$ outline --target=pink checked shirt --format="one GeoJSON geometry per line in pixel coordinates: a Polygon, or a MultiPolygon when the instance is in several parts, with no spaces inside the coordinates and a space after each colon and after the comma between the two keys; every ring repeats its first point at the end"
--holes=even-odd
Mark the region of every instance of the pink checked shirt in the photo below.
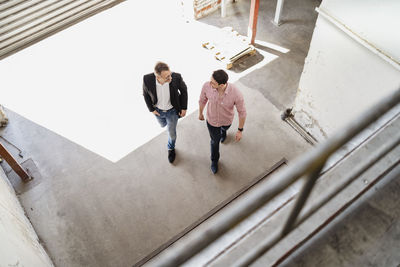
{"type": "Polygon", "coordinates": [[[231,125],[234,117],[234,107],[235,105],[240,119],[246,117],[246,111],[243,96],[236,86],[234,84],[228,83],[227,87],[223,95],[220,98],[218,91],[212,87],[210,82],[206,82],[203,86],[199,100],[199,104],[205,106],[208,101],[207,110],[207,120],[209,124],[215,127],[226,126],[231,125]]]}

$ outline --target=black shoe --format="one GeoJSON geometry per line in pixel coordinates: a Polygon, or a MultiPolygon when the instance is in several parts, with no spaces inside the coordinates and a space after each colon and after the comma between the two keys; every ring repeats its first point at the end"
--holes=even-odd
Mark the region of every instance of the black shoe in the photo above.
{"type": "Polygon", "coordinates": [[[175,153],[175,149],[171,149],[173,150],[168,150],[168,159],[170,163],[173,163],[175,159],[176,154],[175,153]]]}
{"type": "Polygon", "coordinates": [[[218,169],[218,161],[212,161],[211,166],[211,170],[213,173],[213,174],[217,173],[218,169]]]}
{"type": "Polygon", "coordinates": [[[226,140],[227,134],[226,136],[226,131],[225,134],[222,134],[220,141],[222,143],[226,140]]]}

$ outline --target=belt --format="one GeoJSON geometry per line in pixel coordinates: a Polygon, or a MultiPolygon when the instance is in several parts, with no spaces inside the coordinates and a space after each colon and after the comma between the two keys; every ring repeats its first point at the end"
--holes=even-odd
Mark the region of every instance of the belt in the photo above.
{"type": "Polygon", "coordinates": [[[157,107],[157,109],[163,112],[167,112],[173,109],[173,106],[171,109],[165,110],[161,109],[157,107]]]}

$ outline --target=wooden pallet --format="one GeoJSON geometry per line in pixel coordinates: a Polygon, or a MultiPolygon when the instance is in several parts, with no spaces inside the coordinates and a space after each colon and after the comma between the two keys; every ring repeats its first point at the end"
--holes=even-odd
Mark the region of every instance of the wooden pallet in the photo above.
{"type": "Polygon", "coordinates": [[[230,27],[227,27],[222,29],[213,37],[213,41],[207,41],[202,44],[203,47],[212,51],[215,58],[223,63],[227,69],[230,69],[235,61],[242,57],[246,55],[254,55],[256,51],[253,45],[249,44],[247,37],[240,35],[230,27]]]}
{"type": "Polygon", "coordinates": [[[8,122],[8,118],[2,106],[0,104],[0,127],[2,127],[6,126],[8,122]]]}

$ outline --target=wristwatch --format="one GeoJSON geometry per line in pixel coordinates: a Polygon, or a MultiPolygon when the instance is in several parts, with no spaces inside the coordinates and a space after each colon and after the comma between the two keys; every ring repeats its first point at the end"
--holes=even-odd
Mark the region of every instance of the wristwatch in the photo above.
{"type": "Polygon", "coordinates": [[[242,132],[243,130],[243,128],[238,128],[238,131],[242,132]]]}

